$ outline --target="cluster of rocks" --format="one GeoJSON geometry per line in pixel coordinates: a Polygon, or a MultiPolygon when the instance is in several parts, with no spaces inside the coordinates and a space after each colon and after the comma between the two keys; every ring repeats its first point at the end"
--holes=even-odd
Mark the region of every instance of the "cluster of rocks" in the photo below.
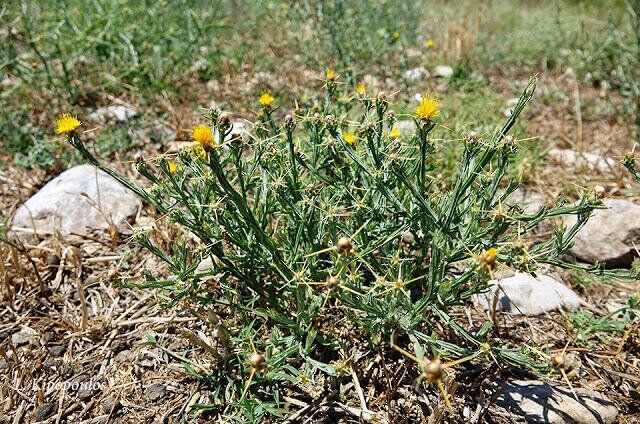
{"type": "Polygon", "coordinates": [[[426,67],[422,66],[407,70],[403,73],[404,78],[408,81],[416,81],[426,79],[433,75],[434,77],[447,79],[452,77],[454,73],[454,69],[450,66],[443,65],[439,65],[434,68],[431,74],[426,67]]]}

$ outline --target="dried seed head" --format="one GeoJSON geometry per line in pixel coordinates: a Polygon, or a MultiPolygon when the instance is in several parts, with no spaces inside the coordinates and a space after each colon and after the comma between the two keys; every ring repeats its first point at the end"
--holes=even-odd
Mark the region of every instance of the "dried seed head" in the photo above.
{"type": "Polygon", "coordinates": [[[434,359],[429,362],[426,367],[425,372],[426,370],[427,379],[431,382],[437,381],[442,379],[443,375],[443,370],[441,361],[438,359],[434,359]]]}
{"type": "Polygon", "coordinates": [[[601,199],[605,196],[606,192],[606,188],[601,185],[596,185],[593,190],[595,190],[594,191],[596,198],[601,199]]]}
{"type": "Polygon", "coordinates": [[[566,367],[567,363],[565,355],[561,354],[559,354],[552,357],[551,361],[553,368],[559,370],[559,369],[563,369],[566,367]]]}
{"type": "Polygon", "coordinates": [[[139,152],[135,154],[134,160],[135,164],[139,164],[144,162],[144,158],[141,153],[139,153],[139,152]]]}
{"type": "Polygon", "coordinates": [[[626,153],[624,158],[623,161],[626,164],[630,164],[630,165],[634,164],[636,159],[635,156],[634,152],[629,152],[627,153],[626,153]]]}
{"type": "Polygon", "coordinates": [[[385,101],[387,97],[385,92],[383,91],[379,91],[377,95],[377,99],[380,101],[385,101]]]}
{"type": "Polygon", "coordinates": [[[342,237],[337,241],[337,246],[341,251],[345,253],[349,251],[351,248],[351,240],[347,237],[342,237]]]}
{"type": "Polygon", "coordinates": [[[263,356],[257,353],[253,353],[249,358],[248,362],[254,369],[258,370],[262,368],[264,366],[265,360],[263,356]]]}
{"type": "Polygon", "coordinates": [[[478,135],[475,131],[471,131],[468,133],[467,140],[470,142],[474,142],[478,140],[478,135]]]}
{"type": "Polygon", "coordinates": [[[293,119],[292,115],[288,114],[287,114],[284,119],[284,121],[286,124],[290,124],[293,123],[293,119]]]}
{"type": "Polygon", "coordinates": [[[339,283],[339,281],[336,277],[332,276],[329,276],[326,281],[326,284],[328,288],[332,289],[338,287],[339,283]]]}
{"type": "Polygon", "coordinates": [[[325,117],[325,121],[330,125],[334,125],[336,122],[336,120],[334,116],[330,114],[325,117]]]}
{"type": "Polygon", "coordinates": [[[415,241],[415,237],[413,233],[409,231],[406,231],[406,232],[402,234],[401,239],[402,243],[409,244],[407,245],[412,245],[415,241]]]}
{"type": "Polygon", "coordinates": [[[224,112],[220,114],[218,118],[218,122],[222,125],[226,125],[230,123],[230,119],[227,113],[225,112],[224,112]]]}

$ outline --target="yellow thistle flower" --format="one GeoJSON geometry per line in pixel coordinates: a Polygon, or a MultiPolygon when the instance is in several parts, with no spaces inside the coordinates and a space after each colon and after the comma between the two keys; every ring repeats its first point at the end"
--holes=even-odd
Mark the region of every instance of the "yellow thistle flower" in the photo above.
{"type": "Polygon", "coordinates": [[[427,46],[430,48],[433,48],[435,45],[435,40],[431,39],[430,38],[427,42],[427,46]]]}
{"type": "Polygon", "coordinates": [[[210,127],[203,125],[197,125],[193,130],[192,135],[192,139],[197,142],[204,147],[211,147],[214,142],[214,138],[210,127]]]}
{"type": "Polygon", "coordinates": [[[259,97],[259,102],[263,107],[267,108],[271,107],[271,106],[276,99],[267,92],[265,92],[259,97]]]}
{"type": "Polygon", "coordinates": [[[177,165],[172,161],[168,161],[168,170],[170,174],[175,174],[177,170],[177,165]]]}
{"type": "Polygon", "coordinates": [[[390,137],[393,139],[397,139],[400,138],[401,134],[401,132],[398,128],[394,126],[391,131],[390,133],[390,137]]]}
{"type": "Polygon", "coordinates": [[[394,32],[392,35],[393,39],[399,39],[400,35],[400,33],[398,32],[394,32]]]}
{"type": "Polygon", "coordinates": [[[438,116],[440,112],[439,113],[438,107],[440,102],[439,99],[432,97],[426,93],[415,111],[415,115],[419,118],[425,120],[430,120],[433,118],[438,116]]]}
{"type": "Polygon", "coordinates": [[[366,91],[366,88],[364,84],[363,83],[359,83],[356,88],[357,93],[360,95],[364,95],[366,91]]]}
{"type": "Polygon", "coordinates": [[[83,124],[75,117],[68,113],[64,113],[56,119],[57,134],[69,133],[73,132],[76,128],[83,124]]]}
{"type": "Polygon", "coordinates": [[[357,138],[355,134],[348,132],[343,132],[342,135],[344,141],[349,144],[353,144],[355,143],[357,138]]]}
{"type": "Polygon", "coordinates": [[[498,253],[499,253],[499,249],[495,247],[486,250],[479,255],[479,258],[482,264],[490,268],[495,264],[498,253]]]}
{"type": "Polygon", "coordinates": [[[336,75],[334,70],[331,68],[329,68],[326,72],[326,77],[327,79],[332,81],[336,79],[336,75]]]}

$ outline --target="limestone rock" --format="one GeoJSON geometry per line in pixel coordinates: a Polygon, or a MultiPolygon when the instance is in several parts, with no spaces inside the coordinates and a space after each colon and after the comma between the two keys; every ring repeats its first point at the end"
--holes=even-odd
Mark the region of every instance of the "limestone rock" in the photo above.
{"type": "Polygon", "coordinates": [[[158,401],[164,398],[167,394],[166,388],[163,384],[159,383],[152,383],[145,388],[145,395],[149,400],[154,401],[158,401]]]}
{"type": "Polygon", "coordinates": [[[570,389],[536,380],[515,380],[505,386],[496,402],[500,406],[506,409],[512,414],[521,416],[526,423],[544,423],[555,424],[568,423],[591,424],[608,424],[616,422],[618,411],[614,404],[604,395],[591,390],[576,388],[577,401],[570,389]]]}
{"type": "Polygon", "coordinates": [[[100,123],[115,122],[123,122],[128,120],[138,115],[138,112],[128,107],[121,105],[110,105],[112,106],[103,107],[98,109],[89,115],[89,119],[96,122],[100,123]]]}
{"type": "MultiPolygon", "coordinates": [[[[633,245],[640,246],[640,205],[624,199],[607,199],[603,202],[607,208],[595,210],[585,225],[578,233],[573,240],[574,244],[570,252],[574,254],[580,260],[591,263],[603,262],[611,266],[629,266],[637,254],[633,245]]],[[[576,221],[576,217],[572,215],[565,218],[565,224],[569,229],[576,221]]]]}
{"type": "Polygon", "coordinates": [[[522,188],[518,188],[512,193],[507,200],[508,204],[519,206],[526,214],[534,214],[539,211],[540,208],[544,206],[545,202],[545,196],[532,190],[522,188]]]}
{"type": "Polygon", "coordinates": [[[120,229],[126,228],[126,221],[135,217],[141,207],[141,202],[136,195],[110,176],[90,165],[80,165],[67,170],[49,182],[18,209],[12,221],[12,231],[21,239],[35,232],[40,235],[49,235],[57,230],[64,235],[72,234],[86,235],[95,230],[106,230],[110,222],[120,229]]]}
{"type": "Polygon", "coordinates": [[[453,75],[454,71],[452,67],[443,65],[440,65],[435,67],[433,74],[436,77],[449,78],[453,75]]]}
{"type": "Polygon", "coordinates": [[[405,79],[409,81],[415,81],[428,78],[430,75],[429,71],[426,68],[422,67],[418,67],[405,71],[403,75],[405,79]]]}
{"type": "Polygon", "coordinates": [[[514,276],[500,280],[490,280],[489,285],[489,292],[478,294],[472,298],[475,305],[485,310],[492,310],[495,295],[499,296],[496,305],[496,310],[521,315],[536,315],[562,308],[569,309],[577,309],[580,305],[580,299],[574,292],[562,283],[548,276],[538,274],[537,278],[530,274],[517,272],[514,276]]]}
{"type": "Polygon", "coordinates": [[[28,344],[37,345],[39,337],[39,334],[33,329],[29,327],[24,327],[18,332],[12,334],[11,339],[13,345],[17,347],[28,344]]]}
{"type": "Polygon", "coordinates": [[[611,172],[611,170],[620,165],[613,159],[603,154],[600,154],[596,152],[586,152],[580,153],[570,149],[560,149],[554,148],[547,153],[548,157],[553,161],[563,166],[569,166],[579,168],[585,167],[591,169],[597,170],[601,172],[611,172]]]}

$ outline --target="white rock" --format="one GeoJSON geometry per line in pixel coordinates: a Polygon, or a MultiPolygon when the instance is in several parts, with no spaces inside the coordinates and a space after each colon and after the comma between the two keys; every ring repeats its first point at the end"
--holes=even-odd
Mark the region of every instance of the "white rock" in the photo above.
{"type": "Polygon", "coordinates": [[[39,339],[39,335],[37,331],[29,327],[23,327],[20,331],[15,333],[11,335],[11,340],[14,346],[18,347],[27,344],[37,345],[39,339]]]}
{"type": "Polygon", "coordinates": [[[49,182],[19,208],[12,220],[12,231],[20,238],[28,237],[35,232],[41,235],[53,234],[57,229],[62,235],[73,234],[85,235],[94,230],[103,230],[109,227],[106,217],[117,227],[121,229],[126,227],[126,221],[135,217],[141,207],[141,203],[137,196],[112,177],[90,165],[80,165],[67,170],[49,182]]]}
{"type": "Polygon", "coordinates": [[[96,122],[101,123],[106,123],[112,121],[119,122],[123,122],[128,120],[138,115],[138,112],[128,107],[121,105],[114,105],[110,106],[104,107],[98,109],[89,115],[89,119],[96,122]]]}
{"type": "Polygon", "coordinates": [[[449,78],[453,75],[454,71],[452,67],[443,65],[438,65],[440,66],[436,66],[433,73],[435,77],[449,78]]]}
{"type": "MultiPolygon", "coordinates": [[[[574,245],[570,251],[580,260],[591,263],[604,262],[612,266],[628,266],[637,255],[634,244],[640,248],[640,205],[624,199],[607,199],[603,202],[607,208],[595,210],[587,222],[574,238],[574,245]]],[[[564,218],[565,224],[569,229],[576,221],[576,217],[572,215],[564,218]]]]}
{"type": "Polygon", "coordinates": [[[563,166],[584,167],[597,170],[603,172],[611,172],[611,170],[620,165],[613,159],[602,154],[585,152],[581,154],[570,149],[561,149],[553,148],[547,154],[552,160],[563,166]]]}
{"type": "Polygon", "coordinates": [[[512,414],[521,416],[528,423],[562,424],[566,423],[579,424],[610,424],[616,422],[618,411],[614,403],[602,394],[594,391],[580,388],[574,388],[578,401],[574,397],[573,392],[568,388],[536,380],[515,380],[506,385],[497,399],[496,403],[507,410],[512,414]]]}
{"type": "Polygon", "coordinates": [[[507,312],[518,315],[536,315],[562,308],[567,309],[577,309],[580,305],[580,299],[574,292],[562,283],[548,276],[538,274],[538,278],[526,273],[517,272],[513,277],[489,281],[489,292],[478,294],[472,298],[475,305],[485,310],[492,310],[495,295],[499,296],[496,305],[496,310],[507,312]]]}
{"type": "Polygon", "coordinates": [[[190,72],[196,72],[205,71],[208,67],[208,62],[203,59],[199,59],[195,62],[194,62],[190,68],[190,72]]]}
{"type": "Polygon", "coordinates": [[[430,75],[429,71],[424,67],[416,67],[418,68],[411,69],[404,72],[404,78],[409,81],[414,81],[428,78],[430,75]]]}
{"type": "Polygon", "coordinates": [[[518,188],[511,194],[507,200],[508,204],[520,206],[525,214],[535,214],[545,203],[545,197],[540,193],[522,188],[518,188]]]}

